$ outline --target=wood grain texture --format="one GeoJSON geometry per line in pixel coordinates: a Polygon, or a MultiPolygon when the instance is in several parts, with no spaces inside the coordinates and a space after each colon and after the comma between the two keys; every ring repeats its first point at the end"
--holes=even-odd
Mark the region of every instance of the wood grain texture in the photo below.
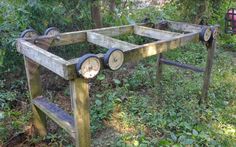
{"type": "Polygon", "coordinates": [[[204,78],[202,90],[202,95],[200,99],[200,102],[198,103],[202,104],[204,101],[207,105],[208,101],[208,93],[210,82],[212,67],[213,65],[214,53],[216,49],[216,41],[217,40],[213,39],[208,49],[207,61],[204,74],[204,78]]]}
{"type": "Polygon", "coordinates": [[[164,52],[171,49],[175,49],[176,48],[188,44],[186,43],[194,42],[198,42],[199,40],[199,33],[191,33],[183,36],[179,36],[175,37],[174,38],[169,40],[159,41],[143,45],[139,46],[139,47],[126,50],[124,50],[125,54],[125,62],[138,60],[164,52]]]}
{"type": "Polygon", "coordinates": [[[71,98],[73,106],[74,116],[75,126],[76,134],[75,138],[77,147],[90,147],[91,143],[90,123],[89,104],[89,89],[88,80],[81,78],[80,78],[70,81],[70,86],[71,98]]]}
{"type": "Polygon", "coordinates": [[[28,41],[32,43],[43,44],[48,40],[52,40],[52,44],[51,42],[50,46],[59,46],[73,44],[87,41],[87,32],[94,32],[102,34],[108,36],[117,36],[122,35],[128,33],[133,33],[133,26],[135,25],[126,25],[122,26],[119,26],[103,28],[98,29],[88,30],[79,31],[62,33],[56,38],[55,36],[40,36],[35,39],[26,39],[26,41],[28,41]]]}
{"type": "Polygon", "coordinates": [[[17,50],[28,58],[52,71],[62,77],[66,79],[70,79],[74,78],[76,74],[75,73],[74,67],[68,66],[69,62],[39,47],[33,44],[22,39],[19,39],[17,42],[17,50]]]}
{"type": "Polygon", "coordinates": [[[171,29],[179,31],[188,32],[201,32],[202,28],[205,27],[210,28],[210,26],[206,26],[193,24],[190,24],[182,22],[166,21],[168,22],[168,27],[171,29]]]}
{"type": "MultiPolygon", "coordinates": [[[[131,44],[127,45],[126,43],[128,42],[124,42],[126,44],[124,45],[123,44],[123,40],[121,44],[121,45],[118,44],[117,46],[124,46],[122,50],[124,50],[123,51],[125,55],[125,62],[140,60],[146,58],[150,56],[156,55],[160,53],[164,52],[171,49],[175,49],[176,48],[188,44],[186,43],[194,42],[198,42],[199,40],[199,33],[190,33],[188,34],[184,34],[173,38],[168,40],[158,41],[151,43],[146,44],[137,46],[133,48],[131,48],[127,47],[131,44]]],[[[75,58],[67,61],[71,63],[68,65],[74,65],[78,62],[79,58],[75,58]]],[[[102,54],[97,54],[101,61],[102,63],[104,55],[102,54]]],[[[103,44],[98,42],[101,40],[97,40],[98,44],[102,44],[101,45],[103,44]]],[[[109,47],[109,44],[105,46],[109,47]]]]}
{"type": "Polygon", "coordinates": [[[147,37],[159,40],[165,40],[172,39],[174,37],[181,35],[181,33],[178,33],[172,32],[156,29],[151,28],[142,26],[134,26],[134,33],[138,35],[147,37]]]}
{"type": "MultiPolygon", "coordinates": [[[[42,95],[42,88],[40,76],[39,66],[34,62],[28,58],[24,56],[25,67],[27,78],[30,95],[31,100],[41,95],[42,95]]],[[[45,136],[47,135],[46,122],[46,116],[43,112],[33,105],[30,106],[32,106],[33,120],[34,127],[35,127],[37,131],[40,136],[45,136]]]]}
{"type": "Polygon", "coordinates": [[[56,105],[46,100],[47,99],[42,97],[38,97],[33,100],[32,101],[33,104],[43,112],[50,118],[67,132],[74,138],[75,138],[74,120],[73,117],[68,114],[63,110],[56,105]]]}
{"type": "Polygon", "coordinates": [[[157,69],[156,76],[157,82],[157,86],[159,86],[160,92],[160,96],[162,92],[161,88],[162,90],[161,83],[161,79],[162,75],[163,67],[161,60],[163,57],[162,53],[161,52],[157,58],[157,69]]]}
{"type": "Polygon", "coordinates": [[[87,35],[87,41],[94,44],[110,49],[108,48],[116,48],[120,49],[125,50],[133,48],[138,47],[138,45],[132,44],[127,42],[112,38],[111,37],[96,33],[92,32],[88,32],[87,35]]]}
{"type": "MultiPolygon", "coordinates": [[[[133,33],[134,31],[134,27],[137,26],[144,26],[149,24],[141,23],[143,24],[126,25],[122,26],[118,26],[103,28],[88,30],[79,31],[62,33],[58,36],[60,37],[55,38],[55,36],[40,36],[35,39],[26,39],[27,41],[32,42],[37,42],[40,44],[45,42],[45,40],[53,40],[51,44],[49,45],[54,46],[59,46],[73,44],[83,42],[85,42],[87,38],[86,35],[87,32],[94,32],[108,36],[112,37],[113,36],[117,36],[129,33],[133,33]]],[[[167,21],[168,23],[168,27],[171,29],[187,32],[200,32],[203,26],[179,22],[167,21]]]]}

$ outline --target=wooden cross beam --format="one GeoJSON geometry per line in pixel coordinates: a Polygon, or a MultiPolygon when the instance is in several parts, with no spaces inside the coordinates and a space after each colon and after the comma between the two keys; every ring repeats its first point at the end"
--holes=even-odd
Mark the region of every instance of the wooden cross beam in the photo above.
{"type": "Polygon", "coordinates": [[[109,48],[107,49],[112,48],[117,48],[125,50],[129,50],[127,49],[138,47],[138,45],[132,44],[127,42],[112,38],[111,37],[100,34],[93,32],[87,32],[87,41],[94,44],[98,45],[102,47],[109,48]]]}
{"type": "MultiPolygon", "coordinates": [[[[109,37],[107,38],[111,41],[115,42],[116,46],[120,46],[123,51],[125,55],[125,62],[131,61],[135,61],[151,56],[161,53],[168,50],[174,49],[181,46],[188,44],[186,43],[194,42],[198,42],[199,40],[199,33],[188,33],[190,34],[185,34],[181,36],[177,36],[174,38],[168,40],[158,41],[151,43],[150,43],[143,45],[134,45],[126,42],[120,41],[123,43],[119,44],[120,40],[114,39],[109,37]],[[130,46],[133,48],[128,48],[126,47],[130,46]]],[[[104,47],[109,47],[113,46],[108,43],[104,43],[102,40],[103,43],[98,43],[100,38],[101,40],[103,36],[104,37],[107,37],[96,33],[94,38],[98,38],[89,40],[93,43],[95,43],[104,47]],[[99,36],[99,38],[96,37],[99,36]]],[[[69,60],[70,64],[68,65],[74,65],[78,62],[79,58],[77,58],[69,60]]],[[[97,55],[102,61],[103,57],[103,54],[97,54],[97,55]]],[[[93,35],[94,35],[94,33],[90,33],[89,38],[93,35]]]]}
{"type": "Polygon", "coordinates": [[[129,33],[133,33],[133,27],[136,25],[123,25],[125,26],[110,27],[97,29],[89,30],[77,31],[73,32],[61,33],[57,38],[54,36],[39,36],[38,38],[34,39],[27,39],[25,40],[34,43],[42,43],[48,40],[54,40],[51,45],[52,46],[59,46],[73,44],[87,41],[87,32],[93,32],[101,34],[108,36],[117,36],[129,33]]]}
{"type": "Polygon", "coordinates": [[[134,26],[134,33],[138,35],[147,37],[159,40],[168,40],[173,38],[174,37],[181,35],[181,33],[178,33],[172,32],[156,29],[151,28],[143,26],[134,26]]]}
{"type": "Polygon", "coordinates": [[[17,51],[23,54],[30,59],[39,64],[44,66],[45,67],[50,70],[62,77],[66,79],[70,79],[74,77],[75,75],[76,74],[72,71],[74,70],[72,66],[67,66],[71,63],[62,58],[55,55],[25,40],[21,39],[20,38],[17,42],[17,51]]]}

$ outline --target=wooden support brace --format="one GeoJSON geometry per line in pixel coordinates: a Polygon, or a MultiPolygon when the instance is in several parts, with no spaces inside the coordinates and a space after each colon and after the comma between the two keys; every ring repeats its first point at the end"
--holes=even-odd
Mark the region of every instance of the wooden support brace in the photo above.
{"type": "MultiPolygon", "coordinates": [[[[94,39],[87,39],[94,43],[101,46],[109,48],[110,47],[121,47],[121,49],[123,49],[125,56],[125,62],[132,61],[136,61],[151,56],[156,55],[165,51],[179,47],[191,42],[198,42],[199,40],[199,33],[188,33],[190,34],[185,34],[180,36],[176,36],[176,37],[171,39],[162,41],[158,41],[151,43],[150,43],[143,45],[135,45],[122,41],[115,39],[114,39],[117,44],[116,46],[112,46],[112,44],[107,43],[103,41],[97,40],[93,38],[94,39]],[[134,48],[132,48],[128,46],[132,46],[134,48]]],[[[78,62],[79,58],[75,58],[67,61],[71,63],[67,65],[69,66],[74,65],[78,62]]],[[[103,54],[97,54],[97,55],[102,61],[103,57],[103,54]]],[[[94,36],[99,36],[97,39],[103,37],[103,35],[99,34],[95,34],[94,36]]],[[[112,42],[113,38],[112,38],[107,38],[110,39],[112,42]]],[[[89,35],[87,36],[92,36],[93,33],[89,35]]]]}
{"type": "Polygon", "coordinates": [[[181,46],[185,45],[190,42],[198,42],[199,40],[199,33],[190,33],[180,37],[178,36],[172,39],[163,41],[159,41],[143,45],[140,46],[135,48],[129,49],[124,51],[125,53],[125,62],[138,60],[164,52],[171,49],[174,49],[181,46]]]}
{"type": "Polygon", "coordinates": [[[73,117],[68,114],[56,105],[46,100],[47,99],[42,97],[38,97],[33,100],[32,101],[33,104],[39,109],[43,112],[50,118],[67,132],[74,138],[75,138],[75,132],[74,121],[73,117]]]}
{"type": "Polygon", "coordinates": [[[138,45],[136,45],[123,41],[116,39],[100,34],[92,32],[88,32],[87,35],[87,41],[94,44],[107,48],[118,48],[123,50],[127,50],[133,48],[138,47],[138,45]]]}
{"type": "Polygon", "coordinates": [[[162,92],[161,87],[161,79],[162,75],[163,67],[161,60],[163,56],[162,53],[160,53],[157,59],[157,70],[156,74],[157,82],[157,86],[159,86],[160,90],[160,92],[162,92]]]}
{"type": "Polygon", "coordinates": [[[68,66],[69,62],[39,47],[33,44],[22,39],[19,39],[17,42],[17,50],[28,58],[29,58],[35,62],[47,68],[53,72],[66,79],[71,79],[75,77],[76,75],[75,70],[73,66],[68,66]]]}
{"type": "MultiPolygon", "coordinates": [[[[42,87],[40,78],[40,74],[39,67],[41,66],[29,58],[25,55],[24,54],[24,59],[26,72],[30,94],[31,101],[32,101],[37,97],[41,95],[42,95],[42,87]]],[[[47,132],[46,123],[46,115],[39,109],[34,105],[32,103],[33,120],[33,122],[34,126],[39,134],[39,135],[44,136],[46,136],[47,132]]],[[[46,50],[49,48],[51,41],[52,40],[47,40],[44,44],[40,44],[40,48],[41,47],[46,50]]],[[[18,45],[16,49],[20,50],[18,45]]]]}
{"type": "MultiPolygon", "coordinates": [[[[41,84],[39,67],[37,64],[28,58],[24,56],[25,67],[28,83],[29,90],[30,92],[30,96],[31,100],[41,95],[42,95],[42,88],[41,84]]],[[[33,118],[33,122],[34,126],[41,137],[42,136],[46,136],[47,132],[46,125],[46,116],[43,112],[33,105],[32,106],[33,118]]]]}
{"type": "Polygon", "coordinates": [[[79,147],[90,147],[91,143],[90,123],[89,104],[89,89],[88,80],[80,78],[70,81],[70,86],[71,98],[73,106],[74,116],[75,127],[76,135],[75,134],[76,146],[79,147]]]}
{"type": "Polygon", "coordinates": [[[202,90],[202,97],[200,99],[200,104],[204,103],[202,102],[208,103],[208,93],[210,82],[211,74],[213,63],[214,54],[216,47],[216,41],[217,40],[213,39],[208,48],[207,62],[206,65],[204,74],[204,78],[202,90]]]}
{"type": "Polygon", "coordinates": [[[171,32],[157,29],[155,29],[142,26],[134,26],[134,33],[138,35],[147,37],[159,40],[168,40],[180,35],[182,34],[180,33],[171,32]]]}
{"type": "Polygon", "coordinates": [[[208,27],[210,26],[205,26],[193,24],[184,23],[182,22],[166,21],[169,28],[175,30],[186,32],[201,32],[201,29],[204,27],[208,27]]]}

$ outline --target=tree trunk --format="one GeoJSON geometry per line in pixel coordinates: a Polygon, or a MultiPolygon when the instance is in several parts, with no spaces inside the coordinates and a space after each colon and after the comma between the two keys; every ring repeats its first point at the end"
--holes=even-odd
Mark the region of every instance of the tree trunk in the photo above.
{"type": "Polygon", "coordinates": [[[100,9],[100,5],[99,1],[93,1],[91,5],[91,17],[94,24],[94,28],[101,28],[102,26],[101,14],[100,9]]]}
{"type": "Polygon", "coordinates": [[[114,13],[115,11],[116,5],[115,0],[110,0],[110,4],[109,7],[111,12],[114,13]]]}
{"type": "Polygon", "coordinates": [[[208,0],[204,0],[199,7],[198,11],[197,15],[198,14],[195,18],[195,22],[196,24],[207,25],[207,20],[209,17],[210,16],[208,6],[209,8],[209,4],[208,0]]]}

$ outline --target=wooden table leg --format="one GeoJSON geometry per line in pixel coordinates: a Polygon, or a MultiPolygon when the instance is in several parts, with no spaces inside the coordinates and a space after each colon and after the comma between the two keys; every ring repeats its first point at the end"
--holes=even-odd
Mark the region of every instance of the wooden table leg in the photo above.
{"type": "MultiPolygon", "coordinates": [[[[29,87],[30,95],[31,99],[33,99],[37,97],[42,95],[42,89],[40,77],[39,65],[34,62],[28,58],[26,57],[24,57],[26,73],[27,74],[28,86],[29,87]]],[[[46,125],[46,115],[34,105],[32,103],[33,121],[34,127],[35,127],[40,136],[46,136],[47,132],[46,125]]]]}
{"type": "Polygon", "coordinates": [[[160,53],[157,59],[157,70],[156,74],[157,82],[157,86],[159,87],[160,91],[160,93],[162,88],[160,87],[162,87],[161,82],[162,74],[162,70],[163,66],[161,62],[161,58],[163,57],[162,53],[160,53]]]}
{"type": "Polygon", "coordinates": [[[90,123],[89,104],[89,89],[88,80],[81,78],[77,78],[77,79],[70,81],[70,86],[72,105],[73,103],[74,114],[76,137],[76,146],[83,147],[90,147],[91,143],[90,123]]]}
{"type": "Polygon", "coordinates": [[[205,100],[205,103],[208,103],[208,91],[210,83],[210,78],[212,69],[214,54],[216,47],[216,41],[214,38],[210,43],[208,48],[208,52],[207,61],[204,74],[204,81],[202,91],[202,95],[199,102],[201,105],[205,100]]]}

